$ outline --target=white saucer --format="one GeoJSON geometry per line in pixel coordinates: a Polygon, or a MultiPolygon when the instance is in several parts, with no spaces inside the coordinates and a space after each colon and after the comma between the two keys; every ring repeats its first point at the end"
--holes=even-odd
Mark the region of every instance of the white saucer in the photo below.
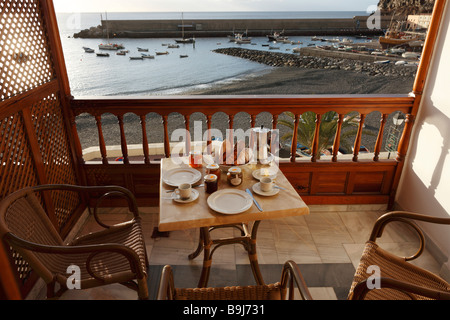
{"type": "Polygon", "coordinates": [[[279,193],[280,189],[273,187],[271,191],[267,192],[261,190],[260,184],[259,182],[255,184],[254,184],[252,188],[254,192],[260,195],[265,196],[273,196],[279,193]]]}
{"type": "Polygon", "coordinates": [[[182,203],[189,203],[194,201],[198,198],[199,194],[199,193],[197,190],[193,189],[191,191],[191,197],[187,199],[184,200],[179,198],[178,197],[174,191],[173,193],[172,198],[175,202],[182,203]]]}

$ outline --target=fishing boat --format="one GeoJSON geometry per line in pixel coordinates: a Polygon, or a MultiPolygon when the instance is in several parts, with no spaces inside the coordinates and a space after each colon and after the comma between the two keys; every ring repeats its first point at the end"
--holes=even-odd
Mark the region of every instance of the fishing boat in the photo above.
{"type": "MultiPolygon", "coordinates": [[[[240,44],[247,44],[251,43],[251,38],[246,36],[244,36],[244,34],[237,34],[236,36],[235,43],[240,44]]],[[[248,33],[246,31],[245,35],[248,33]]]]}
{"type": "Polygon", "coordinates": [[[271,41],[279,42],[283,41],[288,40],[288,37],[283,35],[284,34],[284,30],[280,32],[272,32],[271,34],[267,35],[268,40],[271,41]]]}
{"type": "Polygon", "coordinates": [[[112,43],[109,43],[105,44],[99,44],[99,49],[104,50],[116,50],[123,49],[124,47],[123,45],[119,44],[112,43]]]}
{"type": "Polygon", "coordinates": [[[175,39],[176,43],[180,43],[184,44],[195,43],[195,39],[193,38],[185,38],[184,31],[184,26],[185,28],[184,21],[183,12],[182,14],[182,22],[181,26],[182,30],[182,38],[180,39],[175,39]]]}
{"type": "MultiPolygon", "coordinates": [[[[124,49],[124,47],[122,44],[112,43],[109,42],[109,35],[108,24],[107,13],[106,15],[106,29],[107,39],[107,43],[103,44],[103,43],[98,45],[99,49],[102,50],[115,50],[124,49]]],[[[102,17],[101,18],[102,20],[102,17]]]]}
{"type": "Polygon", "coordinates": [[[87,53],[94,53],[94,49],[86,47],[83,47],[84,51],[87,53]]]}

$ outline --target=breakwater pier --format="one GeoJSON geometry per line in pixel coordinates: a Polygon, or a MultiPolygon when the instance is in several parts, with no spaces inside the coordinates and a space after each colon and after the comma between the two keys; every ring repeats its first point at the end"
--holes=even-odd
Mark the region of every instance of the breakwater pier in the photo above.
{"type": "MultiPolygon", "coordinates": [[[[263,51],[240,48],[223,48],[214,50],[214,52],[241,58],[268,65],[274,67],[284,67],[314,69],[347,70],[366,74],[370,76],[383,76],[404,77],[413,78],[417,70],[417,65],[411,60],[409,65],[395,65],[394,63],[384,64],[373,63],[381,58],[369,55],[336,52],[333,56],[329,51],[313,48],[306,48],[298,54],[263,51]]],[[[389,59],[400,60],[400,58],[391,58],[389,59]]]]}
{"type": "Polygon", "coordinates": [[[112,38],[161,38],[180,37],[183,30],[186,37],[225,37],[235,32],[247,32],[247,36],[256,37],[265,36],[275,31],[284,31],[284,35],[288,36],[341,35],[376,35],[381,34],[383,29],[387,28],[392,18],[391,16],[385,16],[379,17],[380,29],[373,29],[368,22],[368,16],[354,16],[353,18],[341,19],[203,19],[177,20],[101,20],[101,25],[86,29],[74,34],[74,38],[100,38],[108,36],[112,38]]]}

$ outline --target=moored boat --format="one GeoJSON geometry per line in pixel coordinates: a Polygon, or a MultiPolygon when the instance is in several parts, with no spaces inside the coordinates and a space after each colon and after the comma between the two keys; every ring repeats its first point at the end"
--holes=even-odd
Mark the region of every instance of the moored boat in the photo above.
{"type": "Polygon", "coordinates": [[[99,57],[109,57],[109,53],[97,53],[96,55],[99,57]]]}
{"type": "Polygon", "coordinates": [[[94,53],[95,52],[94,49],[87,47],[83,47],[84,51],[87,53],[94,53]]]}

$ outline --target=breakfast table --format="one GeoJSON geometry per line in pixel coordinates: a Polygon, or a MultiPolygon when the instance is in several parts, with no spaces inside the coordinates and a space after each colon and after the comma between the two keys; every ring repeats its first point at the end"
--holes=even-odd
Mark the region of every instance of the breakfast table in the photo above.
{"type": "Polygon", "coordinates": [[[162,158],[161,165],[159,231],[163,232],[199,228],[200,232],[198,248],[188,257],[193,260],[203,251],[203,266],[198,287],[206,287],[208,281],[214,250],[223,245],[239,243],[243,245],[248,254],[251,268],[257,284],[262,285],[264,281],[259,268],[256,250],[256,243],[258,227],[262,220],[282,218],[309,214],[309,209],[278,167],[273,163],[264,165],[257,163],[251,163],[239,166],[242,172],[242,183],[234,187],[227,179],[227,173],[228,167],[221,167],[221,171],[218,181],[218,190],[212,193],[207,193],[204,186],[204,178],[207,172],[205,163],[197,168],[190,167],[188,157],[162,158]],[[210,232],[215,228],[231,227],[239,229],[241,235],[228,238],[212,239],[210,232]],[[175,189],[182,183],[189,183],[193,186],[190,198],[185,200],[181,199],[175,189]],[[259,180],[267,176],[273,178],[273,188],[269,193],[261,190],[259,180]]]}

